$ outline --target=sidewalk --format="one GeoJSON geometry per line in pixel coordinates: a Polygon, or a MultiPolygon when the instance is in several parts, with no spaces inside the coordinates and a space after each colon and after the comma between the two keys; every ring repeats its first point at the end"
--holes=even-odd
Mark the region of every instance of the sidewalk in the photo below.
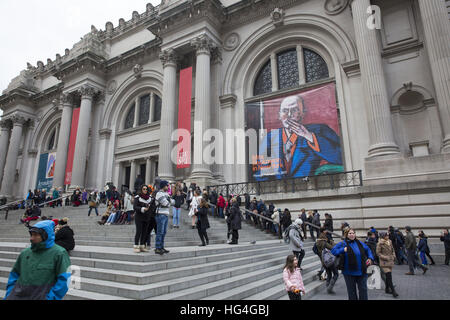
{"type": "MultiPolygon", "coordinates": [[[[425,275],[422,275],[422,270],[416,270],[415,276],[408,276],[404,274],[409,271],[408,265],[394,266],[393,273],[393,281],[399,297],[395,299],[391,294],[386,294],[384,284],[382,281],[381,290],[368,290],[369,300],[450,300],[450,267],[438,264],[433,266],[429,266],[429,269],[425,275]]],[[[335,294],[327,294],[326,288],[317,293],[308,299],[314,300],[348,300],[347,292],[344,278],[341,273],[334,288],[335,294]]]]}

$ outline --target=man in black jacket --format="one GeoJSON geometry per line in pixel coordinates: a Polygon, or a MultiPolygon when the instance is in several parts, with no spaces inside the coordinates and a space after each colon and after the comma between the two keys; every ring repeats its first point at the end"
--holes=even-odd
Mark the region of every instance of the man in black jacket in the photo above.
{"type": "Polygon", "coordinates": [[[303,222],[302,227],[301,226],[304,236],[305,241],[307,238],[307,233],[306,229],[307,230],[305,222],[307,222],[307,217],[305,208],[303,208],[301,209],[301,213],[300,217],[303,222]]]}
{"type": "Polygon", "coordinates": [[[441,234],[440,240],[444,242],[445,254],[445,265],[449,266],[450,256],[450,237],[449,230],[447,229],[445,229],[441,234]]]}
{"type": "Polygon", "coordinates": [[[213,188],[210,195],[210,199],[209,199],[212,206],[211,205],[212,216],[217,216],[217,207],[218,195],[215,188],[213,188]]]}
{"type": "Polygon", "coordinates": [[[325,212],[325,216],[324,229],[330,232],[326,232],[327,237],[329,241],[332,241],[332,236],[331,232],[333,232],[334,231],[333,224],[332,216],[330,214],[326,213],[325,212]]]}

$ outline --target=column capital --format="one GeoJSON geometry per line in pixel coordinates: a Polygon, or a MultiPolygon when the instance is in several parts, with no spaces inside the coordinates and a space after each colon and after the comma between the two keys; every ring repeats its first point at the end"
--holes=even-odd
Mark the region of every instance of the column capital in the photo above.
{"type": "Polygon", "coordinates": [[[113,131],[107,128],[105,129],[103,129],[99,130],[100,139],[106,139],[110,138],[112,132],[113,131]]]}
{"type": "Polygon", "coordinates": [[[176,66],[178,62],[179,58],[179,57],[175,50],[173,49],[168,49],[163,51],[162,51],[159,56],[164,68],[168,66],[176,66]]]}
{"type": "Polygon", "coordinates": [[[65,106],[67,106],[72,107],[74,102],[74,98],[72,94],[66,93],[62,93],[59,98],[60,105],[65,106]]]}
{"type": "Polygon", "coordinates": [[[3,130],[9,130],[11,128],[11,124],[12,125],[10,120],[8,119],[4,119],[0,120],[0,128],[3,130]]]}
{"type": "Polygon", "coordinates": [[[190,44],[196,51],[197,56],[201,54],[211,55],[211,52],[218,47],[216,43],[209,37],[205,35],[201,35],[201,36],[195,38],[190,41],[190,44]]]}
{"type": "Polygon", "coordinates": [[[14,114],[9,118],[12,122],[14,127],[15,126],[22,126],[29,120],[24,117],[20,115],[16,114],[14,114]]]}
{"type": "Polygon", "coordinates": [[[95,88],[91,86],[87,85],[82,85],[78,90],[78,91],[80,94],[82,99],[88,99],[93,100],[94,96],[98,93],[98,90],[95,88]]]}

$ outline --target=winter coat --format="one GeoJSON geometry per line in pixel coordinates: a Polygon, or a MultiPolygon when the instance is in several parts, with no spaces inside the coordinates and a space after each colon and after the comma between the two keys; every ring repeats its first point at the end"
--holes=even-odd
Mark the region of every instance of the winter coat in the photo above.
{"type": "Polygon", "coordinates": [[[417,248],[420,251],[418,252],[430,253],[430,249],[429,249],[427,241],[427,237],[423,237],[425,238],[421,238],[419,241],[417,248]]]}
{"type": "Polygon", "coordinates": [[[279,212],[277,211],[275,211],[273,215],[272,214],[271,219],[278,223],[279,225],[280,221],[279,212]]]}
{"type": "Polygon", "coordinates": [[[152,199],[151,195],[147,200],[142,197],[141,195],[136,195],[134,201],[133,208],[135,212],[135,219],[146,222],[149,222],[151,218],[149,212],[144,210],[151,204],[152,199]]]}
{"type": "Polygon", "coordinates": [[[325,237],[325,238],[321,236],[316,241],[316,245],[318,250],[318,254],[320,259],[323,265],[322,256],[322,251],[326,248],[330,250],[330,251],[332,250],[334,246],[334,242],[333,241],[329,242],[328,238],[325,237]]]}
{"type": "Polygon", "coordinates": [[[227,220],[230,224],[231,230],[239,230],[242,228],[241,225],[241,212],[237,203],[236,203],[231,207],[230,214],[230,215],[227,220]]]}
{"type": "Polygon", "coordinates": [[[376,239],[374,238],[369,238],[366,240],[366,244],[370,249],[375,259],[374,261],[379,262],[376,254],[377,244],[378,243],[376,239]]]}
{"type": "Polygon", "coordinates": [[[62,300],[68,290],[68,280],[70,276],[69,268],[71,264],[69,256],[66,250],[60,246],[55,244],[54,222],[49,220],[37,223],[34,227],[44,230],[48,236],[46,241],[30,247],[21,252],[9,276],[6,291],[5,300],[62,300]]]}
{"type": "MultiPolygon", "coordinates": [[[[334,231],[333,226],[333,222],[332,218],[329,218],[325,220],[324,225],[325,230],[327,230],[332,232],[334,231]]],[[[319,221],[319,226],[320,224],[320,219],[319,221]]]]}
{"type": "Polygon", "coordinates": [[[199,197],[193,197],[193,198],[190,204],[190,210],[188,215],[189,217],[193,217],[195,214],[199,205],[200,205],[201,197],[202,196],[197,196],[199,197]]]}
{"type": "Polygon", "coordinates": [[[376,249],[376,253],[379,259],[379,264],[382,269],[384,273],[392,272],[392,268],[394,265],[395,255],[393,246],[391,241],[390,240],[380,239],[377,245],[376,249]]]}
{"type": "Polygon", "coordinates": [[[341,242],[334,246],[330,253],[336,256],[340,256],[342,253],[344,257],[344,268],[342,272],[344,275],[357,276],[362,276],[364,272],[362,271],[366,269],[366,265],[361,265],[361,253],[358,246],[356,241],[359,241],[363,248],[368,259],[375,260],[370,249],[367,245],[360,241],[356,239],[354,241],[346,240],[341,242]],[[346,253],[344,250],[346,246],[350,246],[352,249],[356,257],[356,270],[351,270],[349,263],[349,249],[346,253]]]}
{"type": "Polygon", "coordinates": [[[60,246],[64,248],[68,251],[74,250],[75,246],[74,233],[72,229],[68,226],[66,225],[61,228],[55,235],[55,243],[60,246]]]}
{"type": "Polygon", "coordinates": [[[177,196],[179,195],[174,195],[176,196],[173,196],[174,201],[175,199],[175,203],[174,207],[177,208],[181,208],[181,207],[184,202],[184,197],[183,195],[177,196]]]}
{"type": "Polygon", "coordinates": [[[290,240],[289,245],[289,249],[292,251],[299,252],[304,249],[303,248],[303,244],[301,236],[299,227],[295,224],[291,224],[291,227],[289,233],[289,238],[290,240]]]}
{"type": "Polygon", "coordinates": [[[416,240],[412,232],[407,232],[405,240],[405,247],[406,249],[411,251],[415,251],[417,247],[416,242],[416,240]]]}
{"type": "Polygon", "coordinates": [[[175,200],[174,200],[170,197],[169,193],[165,192],[161,189],[156,195],[156,203],[159,207],[157,213],[158,214],[169,216],[169,209],[170,205],[174,205],[175,204],[175,200]]]}
{"type": "Polygon", "coordinates": [[[307,219],[306,212],[302,212],[304,213],[301,213],[301,219],[303,222],[307,222],[307,219]]]}
{"type": "Polygon", "coordinates": [[[133,199],[131,194],[125,193],[124,202],[124,211],[127,212],[132,211],[134,210],[133,205],[133,199]]]}
{"type": "Polygon", "coordinates": [[[299,268],[296,268],[292,274],[286,267],[283,272],[283,278],[285,286],[287,292],[292,291],[291,289],[293,286],[298,290],[305,292],[305,288],[303,282],[300,270],[299,268]]]}
{"type": "Polygon", "coordinates": [[[321,214],[317,213],[315,214],[314,215],[312,220],[312,224],[317,225],[315,226],[320,226],[320,215],[321,214]]]}
{"type": "Polygon", "coordinates": [[[440,241],[443,241],[444,243],[444,245],[445,251],[449,252],[450,250],[450,233],[446,235],[444,233],[444,235],[440,237],[440,241]]]}
{"type": "Polygon", "coordinates": [[[200,208],[198,208],[198,212],[195,215],[198,217],[197,222],[197,229],[201,230],[205,230],[210,228],[210,226],[208,218],[208,208],[204,207],[200,208]]]}
{"type": "Polygon", "coordinates": [[[219,196],[217,204],[218,207],[223,208],[225,207],[225,200],[223,196],[219,196]]]}
{"type": "Polygon", "coordinates": [[[210,202],[215,205],[217,204],[218,196],[216,192],[214,190],[212,193],[211,191],[210,202]]]}

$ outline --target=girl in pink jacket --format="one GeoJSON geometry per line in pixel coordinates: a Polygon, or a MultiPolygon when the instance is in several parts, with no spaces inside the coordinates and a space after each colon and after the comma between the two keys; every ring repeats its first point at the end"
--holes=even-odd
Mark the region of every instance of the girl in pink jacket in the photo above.
{"type": "Polygon", "coordinates": [[[298,262],[297,258],[293,255],[289,255],[287,258],[285,267],[283,273],[283,278],[285,285],[290,300],[301,300],[301,294],[305,295],[305,290],[300,270],[298,267],[298,262]]]}

